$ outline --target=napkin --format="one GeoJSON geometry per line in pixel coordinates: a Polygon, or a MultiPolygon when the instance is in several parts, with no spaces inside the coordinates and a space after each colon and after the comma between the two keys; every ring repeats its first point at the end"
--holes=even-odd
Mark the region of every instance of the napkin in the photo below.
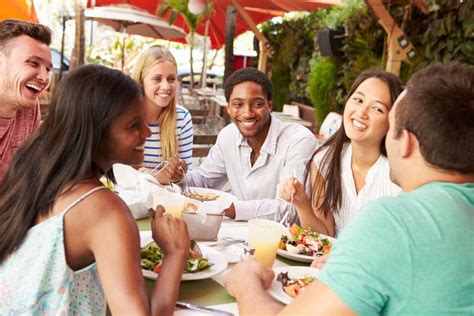
{"type": "Polygon", "coordinates": [[[149,182],[154,180],[153,176],[141,172],[127,165],[121,164],[114,164],[113,169],[117,184],[114,189],[118,192],[118,194],[124,201],[127,204],[135,219],[146,217],[148,214],[148,209],[153,207],[153,193],[162,188],[149,182]]]}
{"type": "Polygon", "coordinates": [[[231,204],[227,201],[220,200],[217,200],[213,201],[206,201],[201,203],[198,208],[196,212],[201,223],[205,223],[207,216],[207,214],[220,214],[222,213],[224,209],[228,208],[231,204]]]}
{"type": "Polygon", "coordinates": [[[173,205],[173,206],[177,205],[184,206],[185,202],[187,202],[188,199],[184,196],[180,194],[173,192],[169,191],[164,187],[158,187],[153,191],[152,196],[152,200],[153,208],[156,208],[157,205],[162,205],[166,207],[167,206],[173,205]]]}

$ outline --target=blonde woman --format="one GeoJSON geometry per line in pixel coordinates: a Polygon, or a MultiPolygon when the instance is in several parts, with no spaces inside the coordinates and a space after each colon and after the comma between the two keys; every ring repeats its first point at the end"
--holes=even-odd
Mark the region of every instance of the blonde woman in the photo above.
{"type": "Polygon", "coordinates": [[[151,137],[146,139],[143,167],[153,169],[163,161],[169,161],[170,165],[156,178],[160,183],[165,184],[178,181],[182,178],[182,174],[192,162],[193,128],[191,115],[187,109],[180,105],[176,105],[177,71],[177,62],[169,50],[163,47],[155,46],[142,53],[131,76],[142,88],[145,101],[145,120],[152,133],[151,137]]]}

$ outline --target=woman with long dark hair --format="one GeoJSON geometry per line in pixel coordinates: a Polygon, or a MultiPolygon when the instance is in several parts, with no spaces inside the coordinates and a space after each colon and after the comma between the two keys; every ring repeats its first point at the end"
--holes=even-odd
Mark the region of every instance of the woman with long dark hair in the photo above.
{"type": "Polygon", "coordinates": [[[153,238],[167,254],[150,302],[148,298],[140,266],[140,250],[138,229],[129,209],[119,197],[102,185],[100,179],[104,174],[113,181],[112,163],[140,164],[143,159],[143,145],[150,132],[144,121],[144,105],[141,90],[134,81],[118,71],[99,66],[90,65],[75,70],[60,82],[53,97],[49,115],[38,131],[18,151],[0,187],[0,290],[0,314],[73,314],[96,315],[105,314],[107,302],[112,314],[139,315],[153,314],[169,315],[173,313],[181,276],[189,250],[189,239],[185,223],[168,215],[163,216],[163,209],[159,207],[152,221],[153,238]]]}
{"type": "Polygon", "coordinates": [[[324,144],[315,151],[307,166],[307,180],[310,174],[312,195],[308,197],[302,184],[292,179],[288,179],[280,188],[280,196],[289,202],[292,198],[302,226],[311,228],[315,231],[331,236],[335,236],[342,231],[353,218],[360,207],[370,200],[383,196],[397,195],[401,189],[391,182],[389,176],[389,166],[386,154],[384,141],[388,128],[388,114],[397,97],[402,92],[402,84],[399,78],[391,73],[380,71],[365,71],[356,78],[349,92],[345,105],[343,117],[343,123],[336,133],[324,144]]]}

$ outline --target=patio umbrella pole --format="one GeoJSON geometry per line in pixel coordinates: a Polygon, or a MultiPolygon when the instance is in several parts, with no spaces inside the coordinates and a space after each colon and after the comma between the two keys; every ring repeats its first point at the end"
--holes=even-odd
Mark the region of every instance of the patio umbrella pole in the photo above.
{"type": "Polygon", "coordinates": [[[63,16],[62,19],[62,36],[61,43],[60,60],[60,64],[58,77],[58,81],[62,79],[63,71],[63,67],[62,67],[64,60],[64,55],[65,37],[66,25],[66,21],[70,19],[70,17],[63,16]]]}
{"type": "Polygon", "coordinates": [[[207,19],[205,27],[204,43],[203,56],[203,63],[201,77],[201,89],[205,89],[207,86],[207,58],[208,50],[207,43],[209,26],[210,20],[208,16],[207,19]]]}

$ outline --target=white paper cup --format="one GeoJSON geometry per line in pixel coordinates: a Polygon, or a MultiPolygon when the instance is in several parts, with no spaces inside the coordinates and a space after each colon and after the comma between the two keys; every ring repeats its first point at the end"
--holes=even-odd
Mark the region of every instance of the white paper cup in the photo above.
{"type": "Polygon", "coordinates": [[[263,219],[252,219],[248,221],[249,225],[249,247],[255,250],[254,256],[257,261],[265,267],[271,269],[273,265],[280,240],[286,228],[281,224],[277,222],[263,219]]]}
{"type": "Polygon", "coordinates": [[[165,214],[169,214],[176,217],[180,218],[183,211],[185,200],[184,198],[177,194],[160,192],[161,193],[154,193],[153,198],[153,204],[156,209],[156,205],[162,205],[165,209],[165,214]]]}

